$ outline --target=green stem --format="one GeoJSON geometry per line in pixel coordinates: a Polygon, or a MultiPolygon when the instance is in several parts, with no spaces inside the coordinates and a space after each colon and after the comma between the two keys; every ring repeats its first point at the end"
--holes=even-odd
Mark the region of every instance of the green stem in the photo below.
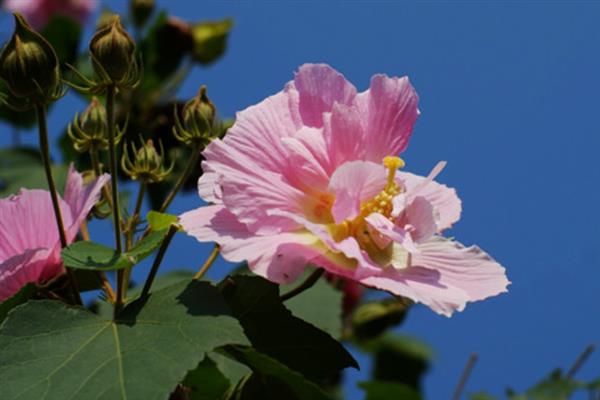
{"type": "Polygon", "coordinates": [[[163,240],[145,283],[140,297],[143,298],[148,295],[155,277],[159,268],[165,253],[170,244],[173,237],[178,230],[178,227],[175,225],[171,225],[167,234],[163,240]]]}
{"type": "MultiPolygon", "coordinates": [[[[140,214],[146,188],[146,182],[141,180],[140,184],[136,202],[133,215],[134,220],[134,224],[136,224],[140,214]]],[[[135,230],[135,225],[134,225],[132,230],[135,230]]]]}
{"type": "Polygon", "coordinates": [[[220,251],[220,247],[217,243],[215,245],[209,256],[203,265],[198,272],[194,275],[193,279],[198,280],[202,278],[212,265],[216,259],[220,251]]]}
{"type": "Polygon", "coordinates": [[[290,299],[298,295],[312,287],[319,279],[323,274],[325,270],[321,268],[318,268],[301,284],[287,293],[280,296],[280,299],[282,302],[290,299]]]}
{"type": "MultiPolygon", "coordinates": [[[[122,251],[122,244],[120,220],[120,211],[118,195],[118,181],[117,160],[115,141],[114,101],[115,99],[116,89],[114,85],[107,86],[106,99],[107,127],[108,131],[109,157],[109,163],[111,178],[111,184],[112,206],[114,231],[116,250],[119,255],[122,251]]],[[[124,282],[125,275],[123,270],[118,270],[117,275],[117,293],[114,311],[116,317],[123,305],[126,288],[126,282],[124,282]]]]}
{"type": "Polygon", "coordinates": [[[164,201],[159,210],[159,212],[164,212],[172,202],[176,195],[187,180],[192,171],[198,166],[197,164],[200,154],[200,150],[198,147],[194,147],[192,156],[189,161],[185,169],[167,197],[164,201]]]}
{"type": "Polygon", "coordinates": [[[477,360],[477,353],[472,353],[465,367],[461,376],[458,384],[455,390],[455,392],[452,398],[454,400],[460,400],[462,393],[467,382],[471,374],[475,364],[477,360]]]}
{"type": "Polygon", "coordinates": [[[108,129],[109,154],[110,160],[110,166],[113,212],[113,217],[116,249],[119,254],[122,252],[122,245],[120,223],[120,212],[118,194],[118,181],[117,160],[115,140],[114,102],[116,89],[114,85],[107,86],[106,101],[107,125],[108,129]]]}
{"type": "MultiPolygon", "coordinates": [[[[51,170],[50,153],[49,149],[47,125],[46,118],[46,112],[43,105],[36,103],[35,110],[37,115],[40,147],[40,152],[45,171],[47,181],[50,193],[62,249],[68,245],[67,240],[56,187],[51,170]]],[[[72,286],[73,296],[78,305],[82,303],[75,277],[71,269],[66,268],[67,274],[72,286]]]]}

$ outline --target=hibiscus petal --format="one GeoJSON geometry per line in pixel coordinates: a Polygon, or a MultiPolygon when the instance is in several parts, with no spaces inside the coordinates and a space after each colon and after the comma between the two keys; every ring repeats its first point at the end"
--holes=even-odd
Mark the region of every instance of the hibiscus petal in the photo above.
{"type": "Polygon", "coordinates": [[[387,170],[382,165],[367,161],[351,161],[344,164],[337,169],[332,176],[329,185],[329,190],[335,194],[336,196],[332,209],[332,214],[336,223],[338,224],[347,219],[352,219],[360,214],[360,203],[375,196],[385,187],[387,180],[387,170]]]}
{"type": "Polygon", "coordinates": [[[277,283],[289,283],[295,280],[317,254],[311,247],[318,239],[311,235],[305,233],[291,232],[274,235],[260,236],[249,231],[246,226],[238,221],[235,216],[224,207],[219,205],[203,207],[180,215],[180,221],[185,231],[198,240],[202,242],[214,241],[220,244],[222,256],[229,261],[234,262],[247,261],[250,268],[253,272],[277,283]]]}
{"type": "Polygon", "coordinates": [[[62,272],[62,266],[59,258],[57,256],[52,260],[48,261],[49,253],[48,249],[28,249],[21,253],[7,259],[0,264],[0,303],[14,295],[24,286],[28,283],[37,283],[48,278],[58,275],[62,272]]]}
{"type": "Polygon", "coordinates": [[[301,188],[306,192],[311,191],[322,192],[326,191],[329,182],[330,170],[328,156],[324,147],[321,131],[314,128],[302,128],[295,137],[282,138],[282,142],[288,151],[289,162],[292,167],[290,171],[292,175],[287,177],[293,179],[294,186],[301,188]]]}
{"type": "Polygon", "coordinates": [[[506,276],[505,269],[477,246],[466,247],[458,242],[437,236],[427,242],[419,245],[420,253],[413,256],[411,265],[439,271],[441,275],[439,280],[445,284],[459,288],[467,293],[470,301],[481,300],[507,291],[507,287],[510,283],[506,276]]]}
{"type": "Polygon", "coordinates": [[[84,186],[83,181],[83,176],[75,170],[72,163],[69,168],[64,195],[64,200],[69,206],[72,219],[69,224],[65,219],[65,228],[67,231],[67,238],[68,242],[72,242],[83,222],[94,205],[99,199],[102,188],[110,179],[110,175],[104,174],[99,177],[89,184],[84,186]]]}
{"type": "Polygon", "coordinates": [[[356,99],[366,131],[365,135],[369,138],[369,145],[366,151],[367,159],[378,162],[386,156],[400,153],[407,147],[414,125],[419,114],[418,107],[418,97],[407,77],[399,78],[391,78],[384,75],[374,75],[371,80],[371,86],[368,90],[357,95],[356,99]]]}
{"type": "MultiPolygon", "coordinates": [[[[52,249],[60,245],[57,225],[49,191],[34,189],[35,190],[21,189],[19,195],[13,196],[0,200],[0,262],[16,255],[23,253],[29,249],[42,248],[52,249]]],[[[66,202],[59,198],[59,203],[61,210],[64,226],[71,226],[73,221],[70,207],[66,202]]]]}
{"type": "Polygon", "coordinates": [[[209,160],[219,160],[207,162],[212,170],[219,174],[219,179],[222,189],[222,201],[234,215],[252,231],[267,234],[276,233],[282,230],[292,230],[297,226],[288,219],[268,216],[265,212],[270,209],[280,209],[298,212],[302,209],[302,201],[305,197],[304,193],[293,186],[280,174],[265,170],[259,165],[231,146],[221,141],[213,141],[204,154],[209,160]]]}
{"type": "Polygon", "coordinates": [[[410,235],[402,228],[396,225],[383,215],[378,213],[372,213],[365,218],[368,224],[379,233],[395,242],[401,244],[404,248],[412,253],[418,251],[410,235]]]}
{"type": "MultiPolygon", "coordinates": [[[[336,102],[331,113],[326,113],[324,117],[324,123],[323,134],[327,144],[328,153],[333,165],[338,166],[347,161],[365,159],[365,155],[368,147],[365,144],[367,140],[361,121],[359,112],[357,108],[344,105],[336,102]]],[[[370,159],[368,160],[380,163],[381,159],[377,160],[370,159]]]]}
{"type": "MultiPolygon", "coordinates": [[[[411,173],[397,171],[397,178],[401,181],[401,185],[405,188],[407,197],[411,197],[422,196],[431,203],[438,214],[437,226],[437,231],[440,232],[451,227],[456,222],[460,219],[462,206],[455,189],[431,180],[425,177],[415,175],[411,173]]],[[[393,213],[396,214],[396,209],[393,213]]]]}
{"type": "Polygon", "coordinates": [[[318,128],[323,126],[323,113],[331,111],[333,106],[336,102],[343,104],[351,104],[356,96],[356,88],[350,83],[345,78],[342,74],[325,64],[304,64],[299,69],[295,76],[293,84],[299,95],[299,106],[300,114],[305,125],[318,128]]]}

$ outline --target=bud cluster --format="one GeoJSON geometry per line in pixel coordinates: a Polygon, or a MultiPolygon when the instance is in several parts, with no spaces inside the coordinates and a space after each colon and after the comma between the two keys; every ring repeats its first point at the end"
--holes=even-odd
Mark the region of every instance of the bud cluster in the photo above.
{"type": "Polygon", "coordinates": [[[5,45],[0,54],[0,78],[5,81],[11,96],[7,104],[12,105],[17,109],[27,109],[34,103],[46,103],[62,96],[60,81],[59,64],[56,53],[48,41],[31,27],[20,14],[15,13],[15,30],[9,42],[5,45]]]}
{"type": "Polygon", "coordinates": [[[216,116],[216,108],[207,95],[205,86],[202,86],[196,96],[185,104],[182,113],[184,118],[180,119],[176,109],[175,112],[175,125],[173,128],[173,133],[177,140],[189,146],[195,146],[204,147],[219,135],[221,131],[217,123],[216,116]]]}
{"type": "Polygon", "coordinates": [[[133,155],[132,160],[126,149],[121,160],[121,166],[124,172],[133,179],[148,183],[155,183],[161,181],[170,174],[174,167],[173,161],[167,169],[164,165],[164,150],[162,144],[160,144],[160,151],[157,151],[152,140],[148,140],[144,145],[144,142],[138,150],[132,142],[131,147],[133,155]]]}
{"type": "MultiPolygon", "coordinates": [[[[98,98],[94,96],[88,106],[81,115],[76,114],[72,122],[69,124],[67,132],[72,141],[76,150],[83,153],[91,149],[104,150],[108,148],[108,129],[106,121],[106,108],[99,102],[98,98]]],[[[115,139],[116,144],[120,141],[124,133],[125,129],[119,131],[115,139]]]]}

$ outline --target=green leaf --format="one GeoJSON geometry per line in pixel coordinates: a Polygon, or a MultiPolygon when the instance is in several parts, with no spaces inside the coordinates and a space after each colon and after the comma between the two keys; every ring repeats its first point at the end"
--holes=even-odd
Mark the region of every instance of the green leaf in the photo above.
{"type": "Polygon", "coordinates": [[[432,351],[426,344],[415,338],[403,335],[389,334],[385,334],[366,342],[357,342],[357,345],[364,351],[372,353],[374,357],[373,376],[375,380],[402,383],[420,392],[422,378],[429,367],[429,363],[432,357],[432,351]]]}
{"type": "Polygon", "coordinates": [[[247,342],[238,323],[231,315],[230,311],[218,290],[206,282],[180,282],[156,292],[144,299],[138,300],[126,306],[115,321],[107,320],[79,307],[71,307],[57,301],[32,301],[15,309],[0,328],[0,384],[3,400],[32,399],[58,400],[82,398],[134,400],[139,399],[166,399],[175,387],[203,358],[206,352],[222,345],[247,342]]]}
{"type": "Polygon", "coordinates": [[[223,55],[226,49],[228,36],[233,26],[233,20],[229,18],[219,21],[208,21],[195,24],[192,28],[193,46],[192,55],[192,59],[200,64],[207,65],[214,62],[223,55]]]}
{"type": "Polygon", "coordinates": [[[522,395],[509,394],[509,398],[515,400],[523,398],[523,399],[538,400],[563,400],[568,398],[573,395],[574,392],[586,385],[563,375],[561,369],[555,369],[543,380],[528,390],[522,395]]]}
{"type": "Polygon", "coordinates": [[[189,400],[216,400],[221,399],[223,395],[230,387],[230,382],[219,369],[217,364],[207,355],[195,369],[189,372],[182,383],[190,390],[187,394],[189,400]]]}
{"type": "Polygon", "coordinates": [[[5,319],[9,311],[18,306],[26,302],[35,296],[37,289],[36,285],[29,283],[24,286],[15,294],[11,297],[0,303],[0,323],[5,319]]]}
{"type": "Polygon", "coordinates": [[[149,225],[153,231],[158,231],[162,230],[167,229],[173,224],[178,224],[178,217],[175,215],[157,212],[158,211],[150,211],[147,215],[147,220],[149,225]]]}
{"type": "Polygon", "coordinates": [[[74,243],[62,250],[61,255],[65,266],[77,269],[106,270],[115,270],[132,267],[150,255],[153,251],[159,247],[167,232],[167,230],[153,232],[134,246],[129,251],[119,255],[114,249],[91,241],[80,241],[74,243]]]}
{"type": "MultiPolygon", "coordinates": [[[[343,294],[321,278],[313,287],[297,296],[296,296],[285,302],[285,306],[291,311],[293,315],[303,320],[312,324],[328,333],[335,338],[340,338],[342,329],[342,300],[343,294]]],[[[284,293],[295,287],[295,285],[282,285],[279,290],[284,293]]],[[[303,281],[302,277],[297,281],[303,281]]]]}
{"type": "Polygon", "coordinates": [[[259,351],[275,359],[311,379],[319,380],[328,378],[346,367],[358,367],[357,363],[342,345],[325,332],[302,320],[293,316],[289,310],[279,301],[279,291],[278,286],[259,277],[243,276],[239,275],[226,278],[220,285],[226,299],[232,310],[234,316],[238,318],[253,346],[259,351]]]}
{"type": "Polygon", "coordinates": [[[412,302],[406,299],[391,298],[380,301],[364,304],[357,308],[352,315],[351,319],[351,323],[353,334],[362,339],[366,339],[373,338],[381,334],[386,330],[399,324],[405,319],[407,311],[412,302]]]}
{"type": "MultiPolygon", "coordinates": [[[[241,398],[257,398],[268,400],[277,400],[281,399],[292,400],[331,400],[333,399],[318,386],[305,378],[299,373],[290,369],[276,360],[249,347],[236,345],[229,345],[220,349],[221,352],[246,365],[253,370],[253,374],[244,385],[252,385],[252,397],[246,395],[241,398]]],[[[248,387],[244,389],[248,392],[248,387]]]]}
{"type": "MultiPolygon", "coordinates": [[[[9,195],[18,193],[21,188],[36,189],[47,189],[47,183],[42,163],[40,159],[39,150],[27,147],[14,147],[16,148],[0,149],[0,196],[4,197],[9,195]]],[[[53,165],[52,168],[58,190],[62,192],[66,179],[67,167],[62,165],[53,165]]]]}
{"type": "Polygon", "coordinates": [[[363,382],[359,383],[360,387],[366,391],[366,400],[387,400],[391,399],[414,400],[421,400],[421,395],[409,386],[395,382],[377,381],[372,381],[368,382],[363,382]]]}

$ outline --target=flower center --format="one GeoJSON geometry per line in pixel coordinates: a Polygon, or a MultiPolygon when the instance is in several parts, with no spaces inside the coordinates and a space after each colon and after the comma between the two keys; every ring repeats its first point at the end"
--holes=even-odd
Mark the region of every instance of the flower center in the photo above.
{"type": "Polygon", "coordinates": [[[382,191],[373,198],[360,205],[360,214],[352,220],[348,220],[344,221],[340,224],[330,226],[330,230],[334,239],[338,242],[350,236],[355,237],[361,247],[370,254],[374,252],[379,252],[380,250],[375,244],[368,230],[365,218],[372,213],[376,212],[390,218],[393,207],[392,199],[403,190],[395,181],[396,171],[406,165],[401,158],[393,156],[388,156],[383,159],[383,164],[388,170],[387,184],[382,191]]]}

